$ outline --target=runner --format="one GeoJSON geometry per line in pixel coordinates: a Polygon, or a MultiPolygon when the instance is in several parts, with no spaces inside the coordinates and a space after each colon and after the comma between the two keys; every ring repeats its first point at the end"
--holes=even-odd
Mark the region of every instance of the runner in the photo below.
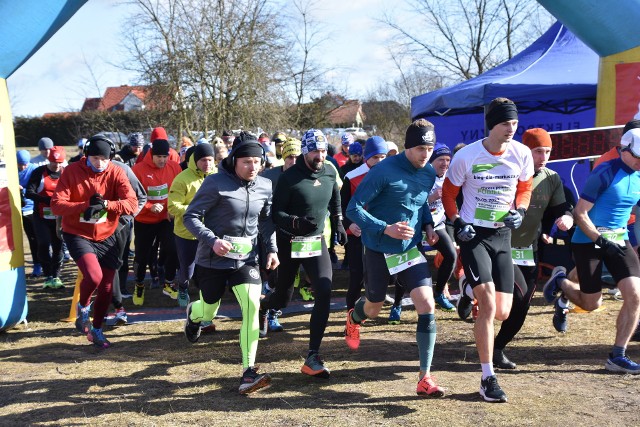
{"type": "Polygon", "coordinates": [[[88,340],[101,349],[110,347],[110,342],[105,338],[102,329],[102,324],[111,302],[113,277],[120,265],[120,255],[124,242],[119,239],[119,215],[133,215],[137,210],[137,198],[123,170],[110,162],[116,151],[115,143],[101,135],[96,135],[89,139],[85,147],[86,157],[68,166],[60,178],[51,202],[52,214],[62,216],[63,237],[71,254],[83,276],[80,286],[80,294],[77,310],[76,329],[86,335],[88,340]],[[97,290],[92,323],[90,317],[92,294],[97,290]]]}
{"type": "Polygon", "coordinates": [[[493,354],[493,366],[503,369],[516,369],[516,364],[509,360],[504,353],[505,346],[512,340],[522,327],[530,307],[531,300],[535,291],[538,274],[538,240],[541,234],[541,224],[543,217],[547,212],[556,218],[555,223],[560,230],[567,231],[573,226],[573,218],[570,204],[566,202],[561,179],[557,173],[547,168],[546,164],[552,151],[552,142],[550,136],[544,129],[535,128],[526,130],[522,136],[523,144],[531,149],[534,166],[533,187],[530,204],[521,226],[516,230],[512,230],[511,243],[515,278],[513,304],[508,318],[503,321],[495,340],[493,354]]]}
{"type": "Polygon", "coordinates": [[[340,244],[344,245],[348,241],[342,222],[339,187],[336,181],[337,171],[324,163],[328,143],[323,133],[312,128],[305,133],[301,142],[302,155],[297,158],[295,165],[283,173],[274,192],[273,207],[273,220],[276,225],[276,233],[281,263],[274,291],[265,296],[261,305],[262,310],[284,308],[290,302],[293,291],[294,280],[301,264],[310,279],[315,298],[310,321],[309,351],[300,372],[314,377],[329,378],[330,372],[318,354],[329,316],[332,279],[332,267],[326,242],[322,236],[328,209],[331,221],[335,226],[340,244]]]}
{"type": "Polygon", "coordinates": [[[258,230],[262,234],[267,253],[266,268],[273,269],[279,265],[273,225],[270,216],[272,191],[270,181],[257,175],[266,160],[264,150],[253,135],[242,132],[236,139],[229,157],[222,162],[219,173],[207,176],[183,216],[183,225],[199,240],[196,258],[195,279],[200,290],[200,299],[188,305],[184,331],[189,342],[195,342],[199,339],[202,321],[212,321],[226,286],[234,292],[242,311],[242,323],[240,332],[243,372],[239,389],[240,394],[247,394],[269,386],[272,377],[265,373],[259,373],[255,363],[259,337],[259,315],[261,284],[258,262],[258,230]]]}
{"type": "Polygon", "coordinates": [[[417,247],[425,231],[428,244],[435,244],[438,237],[433,228],[433,222],[428,203],[428,195],[435,182],[435,171],[428,161],[432,154],[435,141],[434,127],[430,122],[420,119],[412,123],[406,131],[404,152],[389,158],[372,168],[359,185],[347,208],[347,216],[359,227],[364,248],[365,284],[365,298],[361,298],[347,314],[345,333],[346,344],[354,351],[360,344],[360,325],[367,319],[376,318],[384,303],[390,276],[396,274],[409,291],[418,315],[416,334],[420,368],[417,395],[442,398],[446,391],[437,384],[430,371],[436,337],[435,304],[433,297],[431,274],[426,260],[417,247]]]}
{"type": "Polygon", "coordinates": [[[474,326],[474,334],[482,371],[480,394],[487,402],[507,402],[507,396],[499,386],[492,362],[494,338],[494,319],[505,320],[509,315],[513,298],[514,277],[511,255],[511,230],[520,227],[530,200],[533,173],[531,150],[512,139],[518,126],[518,117],[515,103],[505,98],[496,98],[489,104],[485,118],[486,126],[489,131],[488,137],[468,145],[455,154],[444,182],[442,199],[446,214],[454,223],[456,236],[459,242],[461,256],[467,283],[462,287],[457,309],[461,317],[467,317],[472,308],[473,298],[477,299],[480,310],[474,326]],[[461,188],[464,200],[459,214],[456,204],[456,198],[461,188]]]}
{"type": "Polygon", "coordinates": [[[640,365],[626,356],[626,348],[638,322],[640,311],[640,265],[637,254],[631,247],[626,226],[633,206],[640,203],[640,130],[636,128],[628,131],[622,136],[620,157],[602,164],[590,173],[574,210],[577,228],[572,238],[572,248],[579,284],[567,278],[564,267],[556,267],[543,289],[544,298],[550,303],[561,292],[555,303],[554,323],[567,323],[567,299],[587,311],[596,310],[602,303],[602,273],[603,265],[607,267],[622,295],[623,303],[617,319],[615,343],[604,368],[610,371],[640,375],[640,365]]]}

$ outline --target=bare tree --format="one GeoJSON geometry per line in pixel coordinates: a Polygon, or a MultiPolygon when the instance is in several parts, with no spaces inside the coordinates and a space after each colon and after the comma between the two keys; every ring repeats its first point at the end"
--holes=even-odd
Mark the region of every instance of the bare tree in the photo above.
{"type": "Polygon", "coordinates": [[[396,31],[397,36],[394,44],[399,52],[409,56],[416,64],[434,75],[441,76],[445,81],[452,82],[472,78],[507,60],[516,54],[521,47],[540,34],[540,21],[545,13],[539,4],[533,0],[510,1],[504,0],[406,0],[415,18],[415,23],[398,22],[388,15],[383,18],[384,22],[396,31]],[[532,15],[538,18],[534,21],[529,20],[532,15]]]}

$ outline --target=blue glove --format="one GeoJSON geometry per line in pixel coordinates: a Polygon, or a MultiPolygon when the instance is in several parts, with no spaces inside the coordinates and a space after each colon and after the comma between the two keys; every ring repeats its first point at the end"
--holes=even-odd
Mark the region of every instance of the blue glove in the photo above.
{"type": "Polygon", "coordinates": [[[504,218],[503,223],[504,221],[505,226],[511,229],[515,229],[519,228],[522,224],[524,217],[526,213],[525,209],[521,208],[517,210],[510,210],[508,215],[504,218]]]}
{"type": "Polygon", "coordinates": [[[476,232],[472,225],[465,223],[459,216],[454,222],[454,229],[456,236],[460,241],[465,242],[472,240],[476,236],[476,232]]]}

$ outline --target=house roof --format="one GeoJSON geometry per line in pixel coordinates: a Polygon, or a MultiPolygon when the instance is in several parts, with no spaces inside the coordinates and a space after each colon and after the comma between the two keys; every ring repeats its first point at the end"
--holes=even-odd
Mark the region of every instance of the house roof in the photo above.
{"type": "Polygon", "coordinates": [[[346,100],[344,104],[340,106],[329,112],[329,119],[330,123],[337,125],[338,124],[351,124],[356,122],[358,114],[360,115],[360,118],[363,122],[366,118],[366,117],[362,110],[362,103],[358,100],[346,100]]]}
{"type": "Polygon", "coordinates": [[[82,112],[87,111],[96,111],[98,108],[100,104],[102,98],[85,98],[85,100],[81,109],[82,112]]]}
{"type": "Polygon", "coordinates": [[[122,85],[117,87],[108,87],[105,91],[98,108],[99,111],[113,111],[117,105],[121,103],[124,98],[132,91],[139,99],[143,100],[148,89],[146,86],[134,86],[122,85]]]}

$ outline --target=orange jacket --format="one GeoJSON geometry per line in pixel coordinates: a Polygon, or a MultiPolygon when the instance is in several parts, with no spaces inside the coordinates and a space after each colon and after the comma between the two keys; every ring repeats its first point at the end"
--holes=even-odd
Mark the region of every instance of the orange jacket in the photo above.
{"type": "Polygon", "coordinates": [[[145,156],[141,162],[134,165],[132,169],[135,174],[147,192],[147,201],[142,209],[134,219],[142,223],[153,224],[158,223],[164,220],[168,219],[168,211],[167,207],[168,195],[169,190],[174,179],[182,170],[178,163],[169,159],[163,168],[157,168],[153,162],[153,156],[149,154],[145,156]],[[165,208],[159,213],[153,213],[150,209],[155,203],[161,203],[165,208]]]}
{"type": "Polygon", "coordinates": [[[137,197],[129,182],[123,169],[110,163],[104,171],[99,173],[94,172],[86,163],[84,156],[80,161],[69,164],[61,175],[51,201],[51,208],[54,215],[62,216],[62,227],[65,232],[81,236],[94,241],[101,241],[112,235],[116,230],[120,215],[133,215],[137,210],[137,197]],[[108,203],[106,220],[96,223],[86,222],[82,219],[84,211],[89,207],[89,200],[95,193],[100,193],[108,203]]]}

